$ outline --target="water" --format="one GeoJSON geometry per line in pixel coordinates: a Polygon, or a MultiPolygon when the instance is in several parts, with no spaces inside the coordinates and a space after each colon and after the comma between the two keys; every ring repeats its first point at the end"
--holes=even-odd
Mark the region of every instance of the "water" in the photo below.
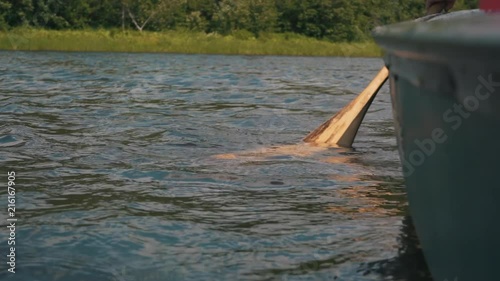
{"type": "Polygon", "coordinates": [[[7,171],[15,171],[17,192],[16,274],[6,273],[7,231],[2,232],[0,247],[3,256],[1,278],[8,280],[364,280],[427,280],[427,273],[409,217],[392,123],[390,99],[387,88],[383,88],[371,108],[355,143],[355,149],[320,149],[298,144],[306,134],[331,116],[363,89],[382,65],[381,59],[224,56],[195,55],[25,52],[0,52],[0,159],[3,177],[1,224],[6,229],[7,171]]]}

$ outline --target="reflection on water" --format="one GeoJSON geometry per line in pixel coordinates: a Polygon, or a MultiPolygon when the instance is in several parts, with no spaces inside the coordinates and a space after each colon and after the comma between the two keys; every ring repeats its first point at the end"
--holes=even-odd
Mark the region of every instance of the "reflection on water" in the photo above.
{"type": "Polygon", "coordinates": [[[389,276],[395,280],[422,281],[433,281],[423,255],[421,248],[419,246],[419,242],[410,216],[405,216],[403,220],[403,225],[401,229],[401,233],[399,238],[400,244],[397,257],[385,260],[367,263],[361,267],[360,272],[367,274],[374,272],[383,276],[389,276]]]}
{"type": "MultiPolygon", "coordinates": [[[[377,59],[312,58],[166,55],[160,54],[51,53],[0,52],[0,160],[4,171],[15,170],[19,187],[18,272],[12,280],[402,280],[427,280],[400,276],[416,276],[415,262],[423,264],[416,240],[408,239],[411,225],[407,220],[406,201],[392,127],[389,98],[385,88],[377,98],[358,137],[355,150],[324,148],[300,144],[302,138],[345,104],[368,83],[382,63],[377,59]]],[[[5,253],[7,241],[1,240],[0,249],[5,253]]],[[[0,213],[0,221],[5,222],[5,213],[0,213]]]]}

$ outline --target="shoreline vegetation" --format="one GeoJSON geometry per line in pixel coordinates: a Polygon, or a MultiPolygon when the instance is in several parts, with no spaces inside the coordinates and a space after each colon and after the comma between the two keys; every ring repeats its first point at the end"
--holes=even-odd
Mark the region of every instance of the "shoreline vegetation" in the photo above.
{"type": "Polygon", "coordinates": [[[353,57],[380,57],[382,53],[381,49],[372,41],[352,43],[339,43],[321,40],[294,33],[261,33],[257,39],[250,32],[243,30],[234,32],[230,35],[223,36],[216,33],[207,34],[203,32],[171,30],[161,32],[145,31],[139,31],[115,29],[55,30],[28,28],[24,27],[0,31],[0,50],[37,51],[67,51],[90,52],[127,52],[160,53],[209,54],[242,55],[275,55],[298,56],[330,56],[353,57]]]}
{"type": "MultiPolygon", "coordinates": [[[[203,54],[276,55],[307,56],[380,57],[382,53],[371,37],[372,30],[376,27],[418,18],[426,14],[423,0],[369,0],[161,0],[0,0],[0,50],[66,51],[137,52],[151,52],[203,54]]],[[[477,8],[477,0],[456,0],[454,10],[477,8]]]]}

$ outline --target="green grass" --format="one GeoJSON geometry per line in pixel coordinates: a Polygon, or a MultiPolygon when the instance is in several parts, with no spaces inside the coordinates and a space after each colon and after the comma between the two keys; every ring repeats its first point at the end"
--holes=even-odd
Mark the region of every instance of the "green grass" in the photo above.
{"type": "Polygon", "coordinates": [[[11,30],[0,32],[0,50],[56,51],[92,51],[115,52],[155,52],[178,53],[219,54],[264,55],[329,56],[372,57],[377,57],[381,55],[381,50],[374,42],[354,43],[332,43],[294,34],[263,34],[256,39],[247,32],[237,32],[232,35],[226,36],[185,31],[147,32],[112,30],[72,30],[60,31],[24,28],[19,28],[11,30]]]}

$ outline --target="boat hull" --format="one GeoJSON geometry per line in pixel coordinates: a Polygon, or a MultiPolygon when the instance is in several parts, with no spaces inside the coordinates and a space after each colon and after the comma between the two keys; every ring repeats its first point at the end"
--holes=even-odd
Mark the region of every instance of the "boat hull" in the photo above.
{"type": "Polygon", "coordinates": [[[480,49],[469,41],[447,42],[446,38],[440,41],[434,39],[436,31],[433,26],[426,30],[414,31],[409,36],[406,30],[398,42],[398,34],[383,31],[375,36],[386,52],[385,61],[390,73],[391,99],[399,149],[406,184],[410,210],[428,265],[435,280],[472,280],[500,280],[500,271],[497,267],[500,263],[500,183],[500,54],[492,48],[479,44],[480,49]]]}

